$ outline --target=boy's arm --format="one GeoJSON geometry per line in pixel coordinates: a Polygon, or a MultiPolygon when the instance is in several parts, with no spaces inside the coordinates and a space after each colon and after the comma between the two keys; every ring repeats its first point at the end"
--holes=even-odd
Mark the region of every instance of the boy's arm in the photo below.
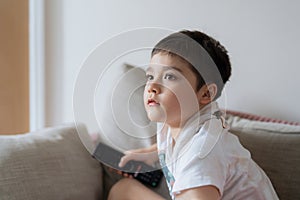
{"type": "Polygon", "coordinates": [[[183,191],[179,194],[175,196],[176,198],[174,199],[179,200],[189,200],[193,199],[202,200],[218,200],[220,199],[220,195],[219,191],[215,186],[209,185],[208,186],[204,186],[188,189],[183,191]]]}
{"type": "Polygon", "coordinates": [[[121,167],[125,166],[128,161],[133,160],[137,161],[141,161],[147,164],[152,166],[153,165],[158,161],[157,149],[157,145],[156,143],[150,146],[151,147],[143,148],[139,149],[131,150],[124,152],[125,156],[122,157],[119,163],[119,167],[121,167]]]}

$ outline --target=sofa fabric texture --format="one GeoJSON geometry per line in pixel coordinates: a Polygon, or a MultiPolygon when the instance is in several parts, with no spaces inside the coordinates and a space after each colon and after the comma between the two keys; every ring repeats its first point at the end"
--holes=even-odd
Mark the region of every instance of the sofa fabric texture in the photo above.
{"type": "Polygon", "coordinates": [[[64,200],[68,199],[73,200],[95,200],[102,196],[102,170],[98,162],[93,159],[81,142],[78,136],[75,126],[71,124],[46,129],[31,133],[20,135],[14,135],[0,136],[0,200],[64,200]]]}

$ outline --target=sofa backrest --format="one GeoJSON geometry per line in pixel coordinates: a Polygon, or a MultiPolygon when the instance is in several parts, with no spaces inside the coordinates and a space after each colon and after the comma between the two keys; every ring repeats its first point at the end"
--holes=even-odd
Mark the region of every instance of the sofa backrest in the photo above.
{"type": "Polygon", "coordinates": [[[151,123],[147,117],[144,107],[143,100],[143,96],[144,86],[146,82],[145,71],[141,68],[135,67],[128,65],[118,66],[109,68],[109,73],[112,76],[106,77],[109,80],[102,81],[107,84],[97,89],[95,97],[95,115],[97,119],[99,128],[98,135],[100,141],[120,151],[124,151],[137,148],[141,148],[146,146],[150,146],[155,141],[156,127],[156,123],[151,123]]]}
{"type": "Polygon", "coordinates": [[[231,132],[239,137],[240,141],[251,153],[252,157],[256,162],[266,173],[269,177],[280,199],[285,200],[291,200],[300,199],[300,189],[299,191],[300,180],[300,126],[295,123],[290,123],[284,122],[278,123],[278,121],[261,118],[253,117],[253,115],[242,115],[232,112],[227,112],[226,118],[231,128],[231,132]],[[262,121],[256,121],[260,119],[263,119],[262,121]]]}

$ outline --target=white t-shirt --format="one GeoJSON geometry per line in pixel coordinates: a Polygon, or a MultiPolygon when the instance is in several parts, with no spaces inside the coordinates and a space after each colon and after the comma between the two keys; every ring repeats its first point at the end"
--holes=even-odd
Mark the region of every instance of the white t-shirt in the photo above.
{"type": "Polygon", "coordinates": [[[174,147],[172,137],[167,127],[158,123],[158,129],[157,140],[160,162],[169,187],[170,193],[172,197],[184,190],[202,186],[211,185],[215,186],[219,190],[222,200],[272,200],[278,198],[269,179],[263,171],[251,158],[250,152],[242,146],[236,136],[228,132],[228,129],[224,123],[223,118],[219,116],[219,110],[216,102],[212,102],[190,118],[176,140],[174,147]]]}

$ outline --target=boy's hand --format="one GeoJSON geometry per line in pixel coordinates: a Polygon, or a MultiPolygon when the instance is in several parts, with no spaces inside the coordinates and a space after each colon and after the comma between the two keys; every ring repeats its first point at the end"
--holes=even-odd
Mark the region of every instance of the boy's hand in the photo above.
{"type": "Polygon", "coordinates": [[[148,148],[138,149],[137,149],[124,152],[125,155],[122,157],[119,163],[119,167],[124,167],[128,161],[129,162],[131,160],[140,161],[152,166],[158,161],[157,149],[157,145],[155,144],[148,148]]]}
{"type": "Polygon", "coordinates": [[[127,178],[133,178],[133,176],[132,175],[122,171],[109,167],[108,168],[109,171],[120,175],[127,178]]]}

